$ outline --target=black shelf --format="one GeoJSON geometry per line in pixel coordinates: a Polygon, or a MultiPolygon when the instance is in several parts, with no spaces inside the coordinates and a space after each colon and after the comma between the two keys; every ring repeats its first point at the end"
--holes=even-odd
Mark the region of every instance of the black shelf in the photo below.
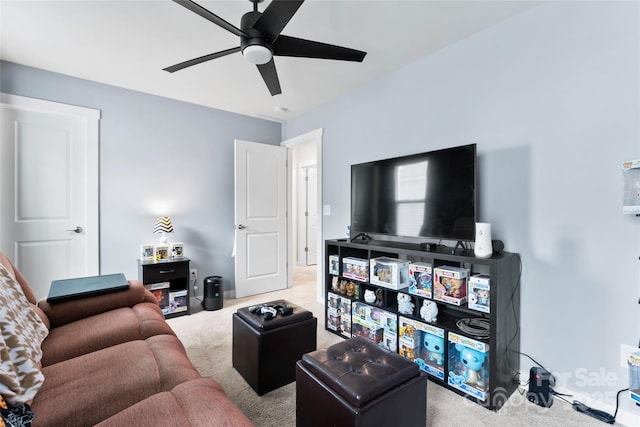
{"type": "Polygon", "coordinates": [[[170,283],[166,290],[165,300],[158,301],[162,308],[164,315],[167,319],[190,314],[189,276],[190,264],[190,260],[185,257],[162,261],[142,261],[138,260],[138,278],[146,288],[153,287],[152,284],[163,283],[170,283]],[[171,300],[174,296],[180,303],[178,308],[173,304],[171,300]]]}
{"type": "MultiPolygon", "coordinates": [[[[429,324],[444,331],[446,344],[450,336],[453,340],[457,335],[470,338],[489,347],[487,357],[489,362],[488,385],[484,400],[448,384],[448,368],[449,358],[448,343],[445,347],[445,380],[430,376],[430,380],[492,410],[498,410],[516,389],[518,385],[520,339],[519,328],[520,299],[519,288],[520,262],[519,255],[505,252],[486,259],[476,258],[472,251],[458,249],[457,253],[452,253],[452,247],[437,246],[433,251],[422,250],[419,244],[381,241],[362,241],[352,242],[346,239],[325,240],[326,267],[329,265],[329,255],[339,256],[339,280],[354,280],[342,277],[342,258],[347,257],[355,257],[367,260],[378,257],[387,257],[416,262],[425,262],[431,264],[432,268],[443,266],[463,267],[470,270],[471,274],[481,273],[490,276],[490,313],[485,313],[468,308],[465,302],[461,307],[437,301],[439,312],[436,322],[429,324]],[[456,324],[458,320],[467,318],[489,320],[489,337],[485,339],[476,338],[460,330],[456,324]]],[[[425,324],[419,313],[423,300],[431,300],[429,298],[408,293],[407,288],[396,290],[378,286],[367,281],[359,282],[360,292],[348,300],[365,304],[364,289],[383,289],[385,303],[380,308],[373,304],[367,304],[373,309],[377,308],[395,313],[397,326],[400,316],[425,324]],[[396,297],[398,293],[410,294],[414,306],[413,314],[398,313],[398,305],[396,297]]],[[[332,278],[336,275],[326,274],[325,279],[326,297],[328,301],[328,293],[333,293],[341,297],[346,297],[331,289],[332,278]]],[[[344,338],[347,334],[327,327],[328,307],[325,307],[325,326],[327,330],[344,338]]],[[[399,334],[397,330],[396,349],[399,349],[399,334]]]]}

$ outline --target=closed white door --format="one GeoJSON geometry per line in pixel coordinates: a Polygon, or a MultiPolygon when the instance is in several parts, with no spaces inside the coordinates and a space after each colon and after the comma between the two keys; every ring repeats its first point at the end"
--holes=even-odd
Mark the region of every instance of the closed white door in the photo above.
{"type": "Polygon", "coordinates": [[[3,94],[0,110],[0,249],[13,261],[29,282],[38,300],[47,297],[51,280],[94,275],[99,271],[98,250],[98,129],[99,111],[33,99],[3,94]]]}
{"type": "Polygon", "coordinates": [[[235,261],[235,278],[236,298],[284,289],[287,285],[287,224],[286,209],[287,203],[286,180],[286,149],[278,146],[235,140],[235,238],[236,242],[235,261]]]}

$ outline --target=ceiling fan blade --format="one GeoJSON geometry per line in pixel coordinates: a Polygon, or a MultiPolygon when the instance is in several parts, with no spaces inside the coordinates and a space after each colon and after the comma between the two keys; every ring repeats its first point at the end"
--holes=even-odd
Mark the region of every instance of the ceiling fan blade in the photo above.
{"type": "Polygon", "coordinates": [[[277,40],[273,45],[274,55],[280,56],[301,57],[362,62],[366,54],[366,52],[339,46],[313,41],[282,35],[277,40]]]}
{"type": "Polygon", "coordinates": [[[211,12],[205,8],[196,3],[191,0],[173,0],[173,1],[224,29],[238,36],[248,36],[247,34],[230,23],[216,15],[211,12]]]}
{"type": "Polygon", "coordinates": [[[281,93],[281,89],[277,73],[274,62],[272,58],[268,63],[260,65],[256,65],[272,96],[274,96],[281,93]]]}
{"type": "Polygon", "coordinates": [[[281,32],[302,4],[304,0],[272,0],[268,7],[264,10],[258,20],[253,24],[252,28],[256,29],[262,34],[266,36],[268,40],[272,43],[277,39],[281,32]]]}
{"type": "Polygon", "coordinates": [[[178,71],[191,66],[195,65],[230,54],[241,51],[241,47],[236,47],[221,51],[186,61],[162,69],[171,73],[178,71]]]}

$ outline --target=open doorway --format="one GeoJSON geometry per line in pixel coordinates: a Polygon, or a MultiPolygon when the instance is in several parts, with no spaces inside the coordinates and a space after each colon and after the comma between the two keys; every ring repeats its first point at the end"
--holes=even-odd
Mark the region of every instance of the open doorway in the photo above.
{"type": "Polygon", "coordinates": [[[289,286],[295,286],[304,282],[309,286],[316,285],[316,294],[319,302],[322,298],[323,293],[322,284],[322,263],[318,264],[322,257],[322,228],[320,210],[322,189],[321,166],[321,142],[322,130],[319,129],[286,141],[281,144],[289,149],[289,185],[290,214],[289,229],[290,233],[289,244],[289,268],[291,281],[289,286]],[[316,280],[308,280],[314,276],[316,280]]]}

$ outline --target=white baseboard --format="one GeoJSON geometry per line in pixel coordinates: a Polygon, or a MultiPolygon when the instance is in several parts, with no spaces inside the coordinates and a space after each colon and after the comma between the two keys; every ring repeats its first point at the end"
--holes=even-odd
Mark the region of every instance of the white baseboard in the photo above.
{"type": "MultiPolygon", "coordinates": [[[[569,395],[570,396],[563,396],[567,401],[572,402],[576,400],[592,408],[606,412],[612,415],[616,412],[615,404],[606,403],[601,400],[595,399],[587,394],[582,393],[557,385],[552,388],[557,393],[569,395]]],[[[623,402],[630,402],[635,406],[635,403],[631,402],[628,392],[623,392],[620,396],[620,406],[616,415],[615,424],[623,426],[634,427],[640,426],[640,407],[635,411],[621,407],[629,404],[623,402]]],[[[520,372],[520,378],[528,378],[530,373],[520,372]]],[[[555,401],[559,404],[568,404],[557,397],[555,401]]],[[[523,386],[520,388],[526,391],[529,387],[523,386]]],[[[589,417],[587,414],[583,416],[589,417]]]]}

